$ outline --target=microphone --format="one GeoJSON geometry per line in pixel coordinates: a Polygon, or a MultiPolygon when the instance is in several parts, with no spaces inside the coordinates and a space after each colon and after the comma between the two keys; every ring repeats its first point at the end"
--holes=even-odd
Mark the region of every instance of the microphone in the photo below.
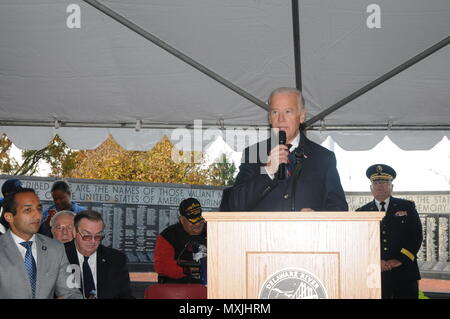
{"type": "MultiPolygon", "coordinates": [[[[277,176],[279,180],[283,180],[286,179],[286,165],[287,164],[281,163],[277,172],[277,176]]],[[[279,144],[281,145],[285,145],[287,140],[286,133],[285,131],[279,131],[279,144]]]]}

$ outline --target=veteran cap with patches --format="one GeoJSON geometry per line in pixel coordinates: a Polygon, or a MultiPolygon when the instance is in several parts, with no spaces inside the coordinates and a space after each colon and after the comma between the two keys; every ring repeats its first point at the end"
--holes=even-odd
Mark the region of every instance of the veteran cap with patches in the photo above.
{"type": "Polygon", "coordinates": [[[385,181],[391,181],[396,178],[396,174],[395,170],[391,167],[387,165],[383,164],[376,164],[369,167],[366,172],[366,176],[372,181],[384,180],[385,181]]]}
{"type": "Polygon", "coordinates": [[[189,198],[184,200],[180,203],[179,208],[180,215],[186,217],[186,218],[190,223],[194,224],[204,219],[201,215],[202,213],[201,203],[196,199],[194,198],[189,198]]]}

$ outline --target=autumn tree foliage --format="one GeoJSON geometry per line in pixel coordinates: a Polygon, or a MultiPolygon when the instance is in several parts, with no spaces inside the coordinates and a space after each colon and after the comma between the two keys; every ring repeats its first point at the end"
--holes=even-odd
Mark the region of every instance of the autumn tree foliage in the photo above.
{"type": "Polygon", "coordinates": [[[166,136],[149,151],[128,151],[121,147],[111,136],[100,146],[94,150],[85,150],[79,151],[70,149],[57,135],[45,148],[38,150],[30,150],[22,151],[23,162],[19,164],[10,154],[12,143],[4,134],[0,140],[0,170],[2,174],[17,175],[33,175],[37,173],[39,163],[43,161],[50,165],[52,171],[50,175],[56,177],[65,177],[87,179],[102,179],[128,181],[137,181],[159,183],[198,184],[222,186],[233,184],[236,167],[232,164],[227,163],[227,158],[224,154],[218,162],[208,165],[202,161],[204,154],[200,152],[184,152],[177,150],[171,141],[166,136]]]}
{"type": "Polygon", "coordinates": [[[77,155],[75,168],[71,170],[67,177],[80,178],[118,180],[151,182],[156,183],[204,184],[205,185],[224,185],[223,181],[216,177],[221,168],[214,165],[206,166],[197,160],[204,154],[196,152],[186,152],[178,151],[166,136],[150,150],[145,152],[139,151],[128,151],[124,149],[110,136],[100,147],[95,150],[80,151],[77,155]]]}
{"type": "Polygon", "coordinates": [[[17,161],[13,158],[12,158],[10,153],[11,151],[12,143],[8,138],[7,136],[3,134],[0,138],[0,171],[5,174],[13,174],[16,169],[17,169],[18,165],[17,161]]]}

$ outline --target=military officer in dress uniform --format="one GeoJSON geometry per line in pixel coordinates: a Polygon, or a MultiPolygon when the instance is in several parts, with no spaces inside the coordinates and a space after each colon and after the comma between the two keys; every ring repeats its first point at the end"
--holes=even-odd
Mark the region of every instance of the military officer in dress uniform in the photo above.
{"type": "Polygon", "coordinates": [[[381,222],[381,259],[382,299],[418,299],[418,280],[421,278],[417,263],[417,254],[419,250],[423,239],[421,222],[415,207],[415,203],[408,200],[392,197],[393,186],[392,181],[396,178],[396,173],[394,169],[387,165],[381,164],[376,164],[369,167],[366,172],[366,176],[370,179],[371,183],[370,189],[374,197],[374,200],[357,209],[357,211],[386,211],[386,215],[381,222]]]}

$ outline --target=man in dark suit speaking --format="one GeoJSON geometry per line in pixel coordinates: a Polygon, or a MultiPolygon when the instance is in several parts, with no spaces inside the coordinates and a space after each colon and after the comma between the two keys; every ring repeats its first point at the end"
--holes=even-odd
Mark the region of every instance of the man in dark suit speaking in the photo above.
{"type": "Polygon", "coordinates": [[[300,126],[305,120],[305,113],[303,97],[299,90],[291,88],[280,88],[273,91],[269,98],[269,122],[275,136],[281,131],[286,132],[286,144],[275,143],[273,138],[253,145],[244,150],[243,157],[235,183],[230,192],[228,203],[231,211],[347,211],[348,207],[336,167],[336,161],[334,153],[311,141],[300,131],[300,126]],[[281,173],[287,177],[279,176],[279,170],[287,170],[281,173]]]}
{"type": "Polygon", "coordinates": [[[81,272],[80,289],[86,299],[102,299],[133,298],[131,292],[129,274],[126,262],[126,256],[121,252],[112,248],[106,247],[100,244],[104,236],[104,230],[105,226],[101,214],[95,211],[87,210],[76,215],[74,221],[74,240],[65,244],[66,252],[70,264],[79,266],[81,272]]]}

